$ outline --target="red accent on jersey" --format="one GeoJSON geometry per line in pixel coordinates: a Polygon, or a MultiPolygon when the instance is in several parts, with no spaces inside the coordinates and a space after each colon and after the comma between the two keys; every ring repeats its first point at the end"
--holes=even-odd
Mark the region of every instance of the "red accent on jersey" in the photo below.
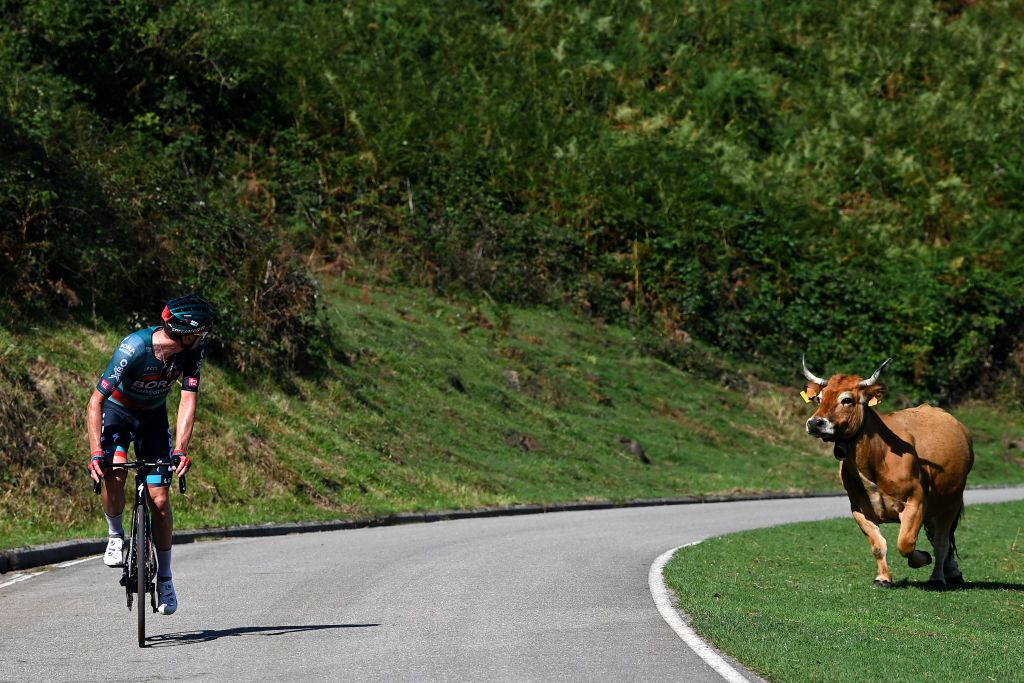
{"type": "Polygon", "coordinates": [[[197,388],[200,380],[196,377],[187,377],[185,386],[189,388],[197,388]]]}
{"type": "Polygon", "coordinates": [[[128,398],[118,389],[115,389],[111,397],[119,403],[127,408],[139,410],[140,409],[145,409],[149,407],[141,403],[128,398]]]}

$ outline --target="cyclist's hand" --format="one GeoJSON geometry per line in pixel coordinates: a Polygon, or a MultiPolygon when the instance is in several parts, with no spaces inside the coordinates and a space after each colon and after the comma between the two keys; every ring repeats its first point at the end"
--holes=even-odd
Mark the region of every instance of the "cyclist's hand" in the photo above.
{"type": "Polygon", "coordinates": [[[93,481],[97,483],[104,477],[103,471],[104,457],[101,451],[93,453],[88,467],[88,471],[93,481]]]}
{"type": "Polygon", "coordinates": [[[174,472],[180,477],[185,475],[191,467],[191,460],[184,451],[174,451],[172,458],[172,463],[175,468],[174,472]]]}

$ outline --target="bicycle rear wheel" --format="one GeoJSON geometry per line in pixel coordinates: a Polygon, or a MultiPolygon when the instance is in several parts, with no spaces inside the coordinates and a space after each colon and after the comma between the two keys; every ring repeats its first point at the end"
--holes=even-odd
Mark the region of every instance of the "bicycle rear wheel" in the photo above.
{"type": "Polygon", "coordinates": [[[138,644],[140,648],[145,647],[145,612],[148,606],[146,601],[147,583],[147,558],[150,552],[146,531],[147,523],[147,512],[145,502],[136,507],[136,515],[133,521],[133,540],[135,547],[134,559],[135,563],[136,585],[136,601],[138,632],[138,644]]]}

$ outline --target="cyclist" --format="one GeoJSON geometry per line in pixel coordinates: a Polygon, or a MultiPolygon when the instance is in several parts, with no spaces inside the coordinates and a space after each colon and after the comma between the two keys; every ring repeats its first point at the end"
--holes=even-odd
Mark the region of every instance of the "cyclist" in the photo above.
{"type": "Polygon", "coordinates": [[[168,301],[162,312],[162,324],[140,330],[124,338],[98,382],[88,406],[88,436],[92,454],[88,469],[94,482],[103,478],[102,507],[108,526],[108,544],[103,558],[106,566],[117,567],[124,565],[124,531],[122,517],[125,501],[126,469],[116,468],[104,473],[104,467],[127,461],[126,450],[133,443],[137,460],[164,463],[148,475],[147,483],[153,504],[153,532],[158,564],[157,589],[158,612],[169,616],[177,610],[177,598],[172,581],[171,556],[173,522],[169,494],[172,471],[182,477],[192,465],[187,453],[192,434],[202,365],[206,346],[205,337],[213,327],[214,309],[203,297],[193,294],[168,301]],[[180,376],[182,384],[177,416],[176,438],[172,438],[165,399],[180,376]]]}

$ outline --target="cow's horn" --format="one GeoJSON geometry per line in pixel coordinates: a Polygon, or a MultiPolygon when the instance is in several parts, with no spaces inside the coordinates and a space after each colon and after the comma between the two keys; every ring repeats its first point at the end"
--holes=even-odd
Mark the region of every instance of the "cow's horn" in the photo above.
{"type": "Polygon", "coordinates": [[[868,387],[874,385],[877,381],[883,369],[894,359],[888,358],[881,364],[869,378],[862,380],[859,384],[860,387],[868,387]]]}
{"type": "Polygon", "coordinates": [[[827,381],[821,378],[814,375],[807,367],[805,357],[805,353],[802,357],[802,368],[804,376],[810,381],[815,383],[823,387],[827,385],[827,381]]]}

